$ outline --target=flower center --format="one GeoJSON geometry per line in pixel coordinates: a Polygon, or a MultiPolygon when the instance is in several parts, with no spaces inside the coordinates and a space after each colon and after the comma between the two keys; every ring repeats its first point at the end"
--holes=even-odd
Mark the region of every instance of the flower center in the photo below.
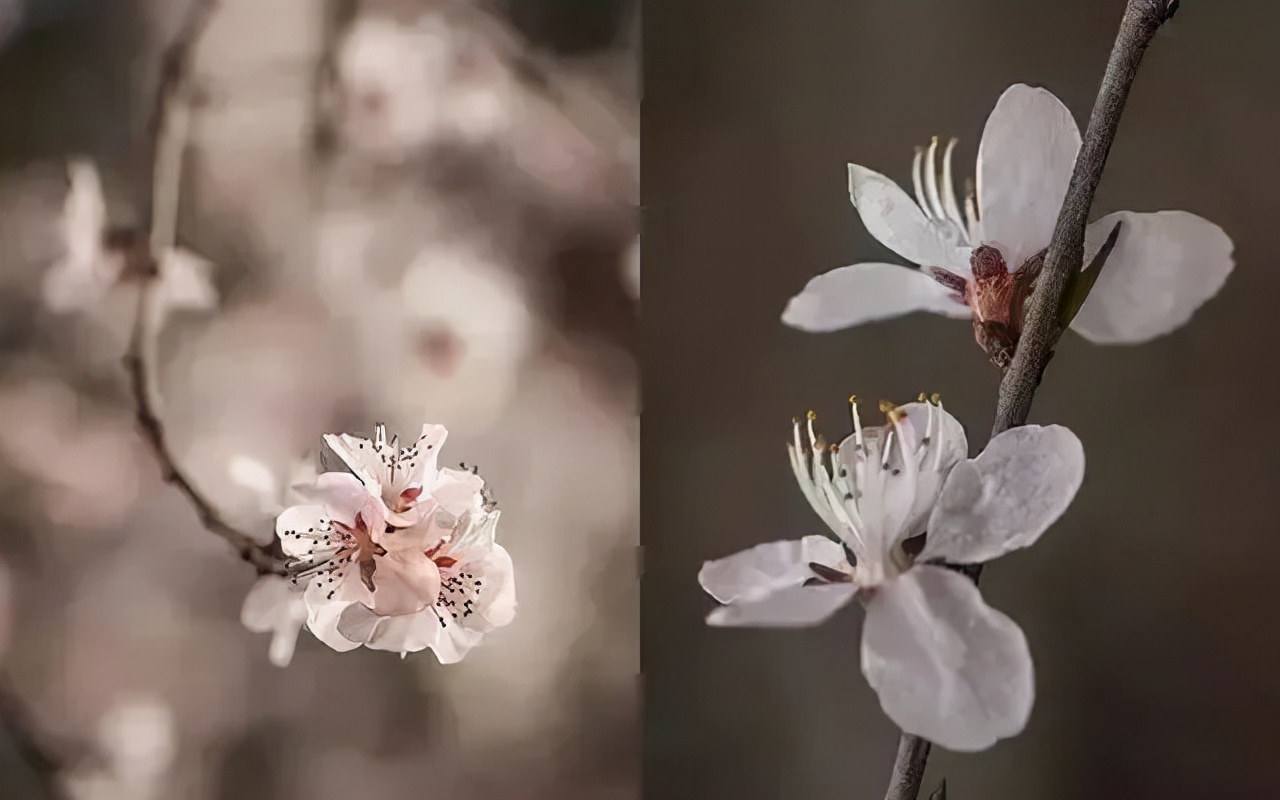
{"type": "MultiPolygon", "coordinates": [[[[802,422],[796,420],[790,450],[796,477],[811,506],[851,552],[852,574],[859,585],[874,585],[902,567],[894,551],[901,539],[914,533],[919,522],[916,496],[922,475],[940,472],[942,455],[946,447],[940,396],[927,398],[922,394],[919,399],[925,413],[885,401],[879,405],[888,422],[883,426],[863,429],[856,396],[849,399],[854,432],[839,445],[827,445],[814,429],[815,414],[809,413],[803,427],[807,433],[808,447],[802,441],[802,422]]],[[[818,578],[835,581],[838,571],[827,574],[814,570],[818,578]]]]}
{"type": "Polygon", "coordinates": [[[479,596],[484,588],[483,580],[475,573],[471,571],[456,558],[448,554],[451,541],[448,537],[424,553],[439,567],[441,575],[441,587],[433,609],[442,627],[449,623],[468,618],[475,613],[479,596]]]}
{"type": "MultiPolygon", "coordinates": [[[[305,531],[286,531],[284,535],[313,542],[307,554],[296,558],[290,565],[292,573],[291,582],[296,586],[300,580],[309,578],[333,585],[348,576],[351,566],[358,566],[362,583],[372,592],[376,590],[373,579],[376,568],[375,558],[386,555],[387,550],[374,541],[362,513],[357,514],[351,526],[334,520],[322,521],[319,527],[309,528],[305,531]]],[[[333,598],[337,588],[328,591],[328,600],[333,598]]]]}

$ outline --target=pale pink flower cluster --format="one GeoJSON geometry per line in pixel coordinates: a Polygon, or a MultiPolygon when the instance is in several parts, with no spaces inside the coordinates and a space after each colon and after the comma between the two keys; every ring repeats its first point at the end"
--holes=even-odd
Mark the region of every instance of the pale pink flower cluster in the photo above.
{"type": "Polygon", "coordinates": [[[457,663],[492,629],[510,624],[516,609],[513,567],[509,553],[494,540],[500,513],[476,470],[437,468],[438,455],[448,433],[442,425],[425,425],[417,439],[404,448],[379,425],[372,440],[348,435],[325,435],[325,444],[342,459],[349,472],[325,472],[302,492],[307,502],[287,508],[277,519],[276,533],[290,562],[290,577],[264,576],[249,594],[241,618],[251,630],[274,633],[271,661],[282,666],[290,662],[297,633],[303,625],[332,649],[345,652],[362,646],[405,654],[430,648],[442,663],[457,663]]]}

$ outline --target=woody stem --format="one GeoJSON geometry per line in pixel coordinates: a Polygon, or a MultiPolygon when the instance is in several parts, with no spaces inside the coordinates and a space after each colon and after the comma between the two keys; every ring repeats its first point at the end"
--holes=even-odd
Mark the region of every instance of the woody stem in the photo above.
{"type": "MultiPolygon", "coordinates": [[[[1083,267],[1085,230],[1091,205],[1143,54],[1158,29],[1175,14],[1180,0],[1128,0],[1084,137],[1037,284],[1029,302],[1022,334],[1000,387],[992,436],[1026,423],[1039,382],[1056,343],[1062,332],[1058,314],[1069,277],[1083,267]]],[[[885,800],[917,800],[931,745],[919,737],[904,732],[901,738],[885,800]]],[[[964,570],[976,583],[980,576],[982,564],[964,570]]]]}

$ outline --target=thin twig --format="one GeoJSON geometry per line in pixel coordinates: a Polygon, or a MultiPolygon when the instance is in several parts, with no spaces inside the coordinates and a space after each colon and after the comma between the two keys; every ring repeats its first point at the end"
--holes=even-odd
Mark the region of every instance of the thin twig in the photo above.
{"type": "MultiPolygon", "coordinates": [[[[1013,358],[1000,386],[992,437],[1026,422],[1035,394],[1054,347],[1063,332],[1059,319],[1062,299],[1070,277],[1083,267],[1085,233],[1091,205],[1119,124],[1120,118],[1143,54],[1158,29],[1174,15],[1180,0],[1128,0],[1108,63],[1036,287],[1028,305],[1022,334],[1013,358]]],[[[930,748],[928,741],[905,732],[901,737],[886,800],[917,800],[930,748]]],[[[981,574],[982,564],[964,570],[976,583],[981,574]]]]}
{"type": "MultiPolygon", "coordinates": [[[[194,0],[175,38],[162,57],[159,83],[149,129],[153,139],[151,191],[147,204],[150,234],[150,255],[154,261],[175,245],[181,173],[187,142],[190,106],[188,81],[193,50],[217,7],[217,0],[194,0]]],[[[156,269],[140,285],[134,329],[124,363],[129,376],[138,425],[160,465],[163,479],[177,488],[192,505],[205,528],[230,543],[242,557],[262,573],[284,574],[283,562],[271,549],[227,523],[181,470],[169,449],[160,415],[160,396],[150,364],[155,362],[153,351],[158,332],[152,329],[156,316],[151,305],[157,273],[156,269]]]]}
{"type": "Polygon", "coordinates": [[[1062,333],[1058,313],[1069,278],[1083,267],[1085,233],[1090,210],[1129,93],[1145,50],[1159,27],[1170,18],[1177,7],[1175,0],[1129,0],[1098,94],[1036,288],[1028,304],[1023,333],[1009,369],[1001,384],[992,436],[1026,422],[1038,383],[1054,346],[1062,333]]]}
{"type": "MultiPolygon", "coordinates": [[[[125,360],[137,409],[137,422],[161,467],[163,479],[177,488],[195,509],[202,524],[206,529],[230,543],[244,560],[254,565],[260,574],[286,574],[283,564],[270,547],[260,544],[251,537],[223,520],[215,508],[201,494],[177,466],[168,449],[161,421],[154,412],[147,387],[149,382],[146,362],[139,349],[132,348],[125,360]]],[[[144,314],[140,302],[140,317],[144,314]]],[[[140,342],[142,337],[135,337],[135,342],[140,342]]]]}

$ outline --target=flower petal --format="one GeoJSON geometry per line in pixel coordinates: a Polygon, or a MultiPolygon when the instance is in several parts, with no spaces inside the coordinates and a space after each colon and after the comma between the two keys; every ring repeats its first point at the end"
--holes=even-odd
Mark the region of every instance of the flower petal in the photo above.
{"type": "Polygon", "coordinates": [[[345,637],[363,644],[371,649],[400,653],[417,652],[430,647],[442,664],[457,663],[482,640],[483,633],[463,628],[452,621],[443,624],[433,611],[427,610],[414,614],[389,617],[378,616],[363,605],[355,604],[344,609],[337,630],[345,637]]]}
{"type": "Polygon", "coordinates": [[[357,514],[366,514],[365,520],[370,530],[380,530],[385,514],[379,499],[371,493],[357,477],[347,473],[327,472],[318,476],[314,485],[309,494],[312,501],[323,505],[327,510],[330,517],[348,525],[352,525],[357,514]]]}
{"type": "Polygon", "coordinates": [[[1033,544],[1067,509],[1083,481],[1085,462],[1083,446],[1075,434],[1063,426],[1021,426],[997,435],[977,458],[961,463],[951,472],[929,520],[927,541],[919,559],[941,558],[954,563],[972,564],[985,562],[1003,554],[1033,544]]]}
{"type": "Polygon", "coordinates": [[[977,189],[984,241],[1000,243],[1012,270],[1048,245],[1069,183],[1081,142],[1080,132],[1069,110],[1048,90],[1015,83],[1002,94],[987,121],[979,148],[977,166],[977,189]]]}
{"type": "Polygon", "coordinates": [[[305,504],[290,507],[284,510],[276,520],[276,532],[286,556],[300,557],[308,554],[315,546],[315,539],[307,536],[328,523],[328,510],[323,506],[315,504],[305,504]]]}
{"type": "Polygon", "coordinates": [[[1232,240],[1219,226],[1199,216],[1182,211],[1143,213],[1125,211],[1108,215],[1089,225],[1086,237],[1086,265],[1101,246],[1117,222],[1122,222],[1118,240],[1087,300],[1070,326],[1093,343],[1103,344],[1139,344],[1161,336],[1187,323],[1197,309],[1221,290],[1234,266],[1232,240]]]}
{"type": "Polygon", "coordinates": [[[241,624],[253,633],[262,633],[272,630],[292,614],[291,605],[295,603],[301,604],[303,594],[292,587],[288,579],[275,575],[264,575],[258,579],[247,594],[241,610],[241,624]]]}
{"type": "Polygon", "coordinates": [[[362,482],[376,491],[380,491],[381,484],[386,478],[387,469],[380,453],[371,439],[345,434],[323,434],[323,441],[362,482]]]}
{"type": "Polygon", "coordinates": [[[478,597],[477,613],[471,619],[479,618],[471,626],[478,629],[487,630],[508,625],[513,621],[517,608],[513,563],[507,549],[495,544],[487,556],[479,562],[469,565],[468,569],[484,580],[484,590],[478,597]]]}
{"type": "Polygon", "coordinates": [[[220,296],[212,281],[213,263],[193,253],[179,248],[174,248],[164,252],[159,261],[159,292],[162,298],[161,305],[167,310],[208,310],[216,307],[220,296]]]}
{"type": "Polygon", "coordinates": [[[434,562],[419,551],[392,550],[385,555],[374,560],[376,567],[372,580],[374,587],[372,609],[381,616],[389,616],[415,613],[434,603],[439,595],[441,584],[440,572],[434,562]]]}
{"type": "Polygon", "coordinates": [[[719,607],[708,615],[707,624],[716,627],[769,627],[773,628],[806,627],[819,625],[854,598],[858,587],[851,582],[808,586],[793,586],[778,590],[766,596],[719,607]]]}
{"type": "Polygon", "coordinates": [[[700,570],[698,580],[703,589],[722,604],[760,600],[778,590],[801,585],[815,574],[808,564],[816,562],[832,568],[846,558],[842,546],[829,538],[821,536],[808,536],[798,540],[786,540],[764,543],[722,559],[705,562],[700,570]]]}
{"type": "Polygon", "coordinates": [[[430,488],[431,496],[443,508],[454,516],[460,516],[472,508],[477,494],[484,487],[484,479],[470,471],[445,468],[439,471],[438,478],[430,488]]]}
{"type": "Polygon", "coordinates": [[[862,671],[878,695],[884,712],[903,730],[955,751],[977,751],[1018,733],[1025,727],[1034,701],[1033,667],[1025,637],[1014,621],[985,604],[976,586],[966,577],[941,567],[919,566],[880,586],[868,604],[862,642],[862,671]]]}
{"type": "Polygon", "coordinates": [[[352,640],[342,635],[339,629],[339,621],[345,609],[354,604],[370,605],[373,601],[371,594],[354,573],[333,583],[317,578],[311,580],[303,593],[307,608],[307,627],[323,643],[340,652],[347,652],[360,646],[361,642],[352,640]]]}
{"type": "Polygon", "coordinates": [[[961,247],[950,228],[932,223],[920,207],[902,188],[885,176],[859,165],[849,164],[848,171],[850,198],[868,231],[879,241],[907,260],[922,266],[956,268],[968,273],[968,248],[961,247]]]}
{"type": "Polygon", "coordinates": [[[800,293],[790,299],[782,315],[783,324],[809,332],[828,332],[920,311],[926,311],[956,318],[968,318],[971,313],[969,307],[951,296],[951,292],[920,270],[891,264],[867,262],[838,268],[813,278],[800,293]]]}

